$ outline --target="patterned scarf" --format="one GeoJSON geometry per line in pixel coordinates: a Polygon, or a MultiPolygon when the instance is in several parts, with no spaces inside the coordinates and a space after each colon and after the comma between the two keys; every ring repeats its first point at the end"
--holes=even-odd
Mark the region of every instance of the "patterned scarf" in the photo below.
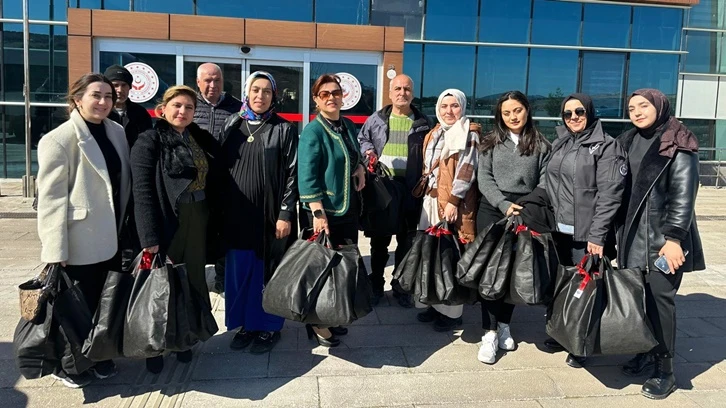
{"type": "Polygon", "coordinates": [[[263,71],[256,71],[248,77],[245,83],[245,94],[242,107],[239,113],[240,117],[249,121],[267,121],[275,112],[275,106],[277,99],[277,88],[276,83],[273,77],[270,73],[263,71]],[[249,95],[253,83],[256,78],[264,78],[269,80],[271,84],[273,96],[269,109],[265,112],[261,114],[254,112],[250,106],[249,95]]]}

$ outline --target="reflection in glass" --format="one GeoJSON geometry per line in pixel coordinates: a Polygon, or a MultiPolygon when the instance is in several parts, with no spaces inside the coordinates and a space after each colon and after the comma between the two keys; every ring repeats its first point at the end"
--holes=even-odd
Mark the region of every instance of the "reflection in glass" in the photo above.
{"type": "Polygon", "coordinates": [[[496,0],[481,0],[481,15],[479,21],[479,41],[486,42],[511,43],[529,43],[529,23],[531,11],[531,0],[510,0],[506,1],[496,0]]]}
{"type": "Polygon", "coordinates": [[[527,75],[527,58],[528,50],[524,48],[496,47],[479,47],[478,51],[477,64],[475,102],[473,106],[473,114],[488,115],[494,115],[493,110],[500,95],[507,91],[516,90],[525,91],[527,75]]]}
{"type": "MultiPolygon", "coordinates": [[[[138,11],[162,13],[185,14],[194,14],[194,0],[178,0],[170,1],[148,0],[134,0],[134,11],[138,11]]],[[[96,8],[101,8],[100,6],[96,8]]]]}
{"type": "Polygon", "coordinates": [[[686,31],[686,47],[688,54],[684,56],[684,71],[691,73],[718,73],[720,50],[719,45],[723,45],[723,34],[715,32],[686,31]]]}
{"type": "Polygon", "coordinates": [[[555,129],[557,125],[558,126],[563,125],[563,122],[560,120],[534,120],[537,130],[551,142],[557,138],[557,134],[555,129]]]}
{"type": "Polygon", "coordinates": [[[666,95],[670,101],[672,113],[675,109],[678,78],[678,55],[638,53],[631,53],[628,73],[628,85],[627,96],[638,89],[645,88],[653,88],[658,89],[666,95]]]}
{"type": "Polygon", "coordinates": [[[632,122],[621,122],[601,121],[604,132],[608,134],[613,137],[617,137],[623,133],[633,128],[632,122]]]}
{"type": "MultiPolygon", "coordinates": [[[[222,70],[223,84],[223,91],[239,99],[241,98],[243,90],[241,81],[242,71],[241,64],[233,64],[217,63],[222,70]]],[[[184,85],[190,86],[193,89],[198,92],[198,87],[196,83],[197,73],[197,69],[203,62],[198,62],[184,61],[184,85]]]]}
{"type": "Polygon", "coordinates": [[[309,22],[312,21],[312,14],[313,0],[279,0],[263,2],[244,1],[234,0],[196,0],[197,14],[200,15],[234,17],[260,19],[309,22]]]}
{"type": "Polygon", "coordinates": [[[630,23],[631,17],[631,7],[608,4],[586,4],[584,6],[583,41],[583,45],[587,46],[608,47],[616,47],[627,48],[629,45],[630,23]]]}
{"type": "Polygon", "coordinates": [[[700,0],[699,2],[691,7],[689,14],[689,22],[687,26],[697,28],[704,28],[723,29],[726,25],[726,5],[723,1],[713,0],[700,0]]]}
{"type": "Polygon", "coordinates": [[[0,100],[24,102],[23,89],[24,78],[23,73],[23,28],[21,24],[11,24],[3,23],[0,40],[2,49],[2,64],[0,64],[0,86],[0,100]]]}
{"type": "Polygon", "coordinates": [[[265,71],[271,74],[275,80],[278,89],[277,96],[277,103],[275,107],[277,113],[295,115],[284,115],[298,130],[301,130],[300,123],[302,121],[303,103],[302,99],[303,89],[303,69],[299,67],[271,66],[267,65],[250,64],[250,72],[261,71],[265,71]]]}
{"type": "MultiPolygon", "coordinates": [[[[716,135],[717,131],[723,132],[724,129],[722,128],[724,121],[707,120],[699,119],[679,119],[698,138],[699,146],[703,148],[716,147],[716,135]]],[[[706,150],[699,150],[699,160],[712,160],[716,159],[715,152],[706,150]]],[[[703,181],[709,181],[715,184],[715,177],[709,177],[703,181]]],[[[721,157],[722,161],[726,157],[721,157]]],[[[710,174],[716,174],[714,172],[710,174]]],[[[700,176],[703,178],[703,174],[700,176]]]]}
{"type": "Polygon", "coordinates": [[[574,2],[566,2],[543,0],[534,0],[534,4],[532,24],[532,43],[539,44],[566,45],[578,45],[579,43],[582,9],[582,4],[574,2]]]}
{"type": "Polygon", "coordinates": [[[468,98],[467,114],[472,112],[475,58],[475,47],[469,46],[426,45],[424,51],[424,60],[423,83],[421,104],[424,114],[435,115],[435,107],[439,94],[446,89],[453,88],[461,90],[468,98]]]}
{"type": "MultiPolygon", "coordinates": [[[[0,178],[21,178],[25,173],[25,154],[26,148],[25,139],[24,106],[8,106],[0,105],[0,178]]],[[[31,155],[32,161],[31,170],[33,174],[37,174],[37,156],[36,151],[38,142],[43,135],[54,129],[68,118],[66,107],[33,107],[31,109],[31,155]]]]}
{"type": "MultiPolygon", "coordinates": [[[[67,20],[66,6],[67,8],[66,0],[28,0],[28,9],[29,19],[38,20],[63,21],[67,20]]],[[[22,1],[18,0],[14,0],[8,1],[2,1],[3,5],[8,4],[10,9],[15,10],[17,6],[17,17],[12,17],[3,13],[3,17],[8,18],[22,18],[22,1]]]]}
{"type": "Polygon", "coordinates": [[[130,4],[129,0],[103,0],[103,9],[107,10],[111,10],[130,11],[130,4]]]}
{"type": "Polygon", "coordinates": [[[416,105],[420,105],[420,100],[422,88],[422,70],[423,44],[404,43],[403,60],[403,69],[402,73],[407,74],[414,82],[414,87],[413,91],[414,97],[413,103],[416,105]]]}
{"type": "Polygon", "coordinates": [[[159,78],[159,88],[155,96],[148,101],[140,104],[148,109],[153,109],[162,97],[164,92],[171,86],[176,85],[176,57],[173,55],[162,55],[154,54],[132,53],[110,52],[102,51],[100,54],[100,72],[104,72],[109,66],[116,64],[124,66],[132,62],[142,62],[154,69],[159,78]]]}
{"type": "Polygon", "coordinates": [[[476,40],[478,6],[478,0],[459,0],[453,7],[451,0],[428,0],[426,3],[426,14],[424,38],[430,40],[472,41],[476,40]]]}
{"type": "MultiPolygon", "coordinates": [[[[357,115],[369,116],[376,111],[377,89],[377,66],[373,65],[347,64],[313,62],[310,65],[310,84],[307,85],[312,89],[313,82],[321,75],[327,73],[339,73],[344,72],[350,74],[356,78],[360,84],[362,92],[359,102],[350,109],[342,111],[342,114],[346,116],[357,115]]],[[[315,111],[315,105],[311,96],[310,105],[310,111],[312,115],[315,111]]],[[[365,118],[360,123],[364,123],[365,118]]],[[[357,119],[353,121],[358,123],[357,119]]]]}
{"type": "Polygon", "coordinates": [[[679,50],[680,46],[680,35],[682,28],[683,10],[678,8],[650,7],[633,7],[633,31],[631,43],[631,48],[648,49],[679,50]]]}
{"type": "Polygon", "coordinates": [[[372,0],[371,17],[371,25],[404,27],[405,39],[422,39],[423,1],[417,0],[372,0]]]}
{"type": "Polygon", "coordinates": [[[574,50],[532,49],[530,55],[530,63],[527,95],[532,104],[533,116],[559,117],[561,101],[566,96],[576,91],[578,75],[578,51],[574,50]],[[556,61],[557,69],[553,69],[553,61],[556,61]]]}
{"type": "Polygon", "coordinates": [[[581,92],[589,94],[593,100],[597,116],[601,118],[623,118],[624,113],[623,102],[623,95],[624,73],[626,54],[622,53],[588,52],[584,52],[581,85],[581,92]]]}
{"type": "Polygon", "coordinates": [[[471,121],[475,123],[479,123],[481,125],[482,129],[482,135],[493,131],[494,129],[494,123],[495,123],[493,118],[470,118],[471,121]]]}
{"type": "Polygon", "coordinates": [[[315,21],[321,23],[329,23],[368,25],[370,0],[315,0],[315,21]]]}

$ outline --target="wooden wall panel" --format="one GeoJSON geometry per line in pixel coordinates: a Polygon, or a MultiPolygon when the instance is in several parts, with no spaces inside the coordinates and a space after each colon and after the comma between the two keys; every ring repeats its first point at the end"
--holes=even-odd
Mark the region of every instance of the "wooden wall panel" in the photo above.
{"type": "Polygon", "coordinates": [[[316,28],[314,23],[294,22],[266,20],[245,19],[245,39],[247,45],[260,45],[284,47],[315,48],[316,44],[316,28]]]}
{"type": "Polygon", "coordinates": [[[386,51],[402,52],[404,44],[404,29],[401,27],[385,27],[385,42],[384,46],[386,51]]]}
{"type": "Polygon", "coordinates": [[[236,18],[181,15],[171,14],[169,24],[169,34],[170,40],[236,44],[245,44],[245,20],[236,18]]]}
{"type": "Polygon", "coordinates": [[[92,36],[97,37],[130,38],[139,39],[169,40],[169,15],[156,13],[115,11],[107,10],[92,10],[92,36]]]}
{"type": "Polygon", "coordinates": [[[68,35],[76,35],[91,36],[91,9],[68,8],[68,35]]]}
{"type": "MultiPolygon", "coordinates": [[[[388,95],[389,95],[390,84],[391,80],[386,76],[386,73],[392,64],[397,74],[404,73],[403,61],[403,57],[402,53],[398,52],[385,52],[383,60],[383,98],[383,104],[384,106],[392,103],[388,95]]],[[[420,86],[420,84],[414,84],[414,87],[420,86]]]]}
{"type": "Polygon", "coordinates": [[[385,32],[384,27],[378,26],[361,26],[334,24],[317,24],[317,48],[326,49],[356,50],[367,51],[383,51],[385,32]]]}
{"type": "Polygon", "coordinates": [[[92,71],[92,39],[88,36],[80,36],[68,35],[68,71],[69,79],[68,83],[71,84],[84,74],[92,71]]]}

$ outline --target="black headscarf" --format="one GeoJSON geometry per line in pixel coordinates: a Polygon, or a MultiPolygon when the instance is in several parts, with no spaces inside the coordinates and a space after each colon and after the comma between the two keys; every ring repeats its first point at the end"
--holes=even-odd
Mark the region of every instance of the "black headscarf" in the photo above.
{"type": "Polygon", "coordinates": [[[658,152],[663,156],[671,157],[675,154],[676,150],[682,150],[698,152],[698,142],[697,138],[690,130],[674,117],[670,115],[670,104],[668,99],[660,90],[646,88],[637,90],[631,94],[630,98],[636,95],[642,96],[650,102],[656,109],[657,117],[654,123],[646,129],[638,129],[638,132],[645,136],[649,136],[657,132],[661,132],[661,144],[658,152]]]}
{"type": "Polygon", "coordinates": [[[597,123],[598,119],[595,114],[595,110],[594,105],[590,96],[583,93],[573,93],[565,98],[562,102],[560,111],[562,119],[566,129],[574,136],[575,134],[571,132],[564,117],[565,104],[571,99],[575,99],[581,102],[586,111],[587,124],[586,128],[578,135],[589,134],[593,130],[597,123]]]}

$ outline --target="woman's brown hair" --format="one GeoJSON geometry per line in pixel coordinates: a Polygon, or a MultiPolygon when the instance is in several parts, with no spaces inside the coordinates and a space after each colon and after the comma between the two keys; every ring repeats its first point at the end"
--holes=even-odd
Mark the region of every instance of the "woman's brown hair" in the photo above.
{"type": "Polygon", "coordinates": [[[89,85],[96,82],[104,82],[110,86],[112,93],[112,101],[115,106],[117,95],[112,83],[108,78],[101,74],[97,73],[87,73],[82,76],[72,84],[70,85],[67,97],[68,109],[69,115],[77,106],[75,100],[77,99],[81,99],[85,93],[89,85]]]}
{"type": "Polygon", "coordinates": [[[196,108],[197,98],[197,94],[193,89],[188,86],[184,85],[177,85],[169,88],[165,91],[160,101],[155,108],[155,113],[157,117],[162,118],[164,117],[161,114],[164,106],[168,104],[171,100],[179,96],[188,96],[192,100],[195,110],[196,108]]]}
{"type": "Polygon", "coordinates": [[[338,89],[342,90],[340,78],[334,74],[323,74],[315,81],[312,87],[312,94],[315,98],[317,96],[322,86],[328,83],[335,83],[338,85],[338,89]]]}

